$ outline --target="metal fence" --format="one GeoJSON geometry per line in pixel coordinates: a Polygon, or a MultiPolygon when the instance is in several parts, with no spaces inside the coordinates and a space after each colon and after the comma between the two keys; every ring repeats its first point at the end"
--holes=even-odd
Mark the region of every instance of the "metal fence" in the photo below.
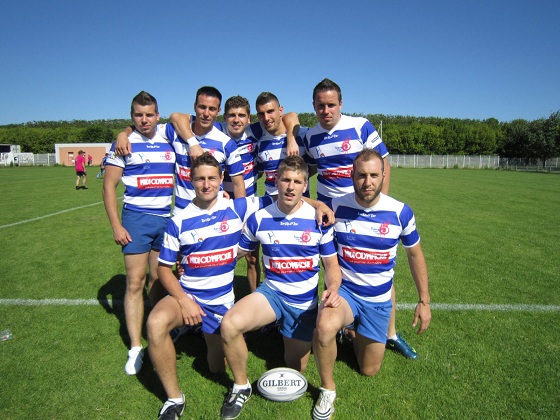
{"type": "Polygon", "coordinates": [[[526,170],[537,171],[560,171],[560,158],[548,159],[543,167],[542,163],[533,161],[529,162],[521,159],[509,159],[492,155],[488,156],[456,155],[389,155],[388,157],[391,167],[416,168],[459,168],[492,169],[526,170]]]}
{"type": "MultiPolygon", "coordinates": [[[[446,155],[394,155],[390,154],[388,157],[391,167],[414,168],[463,168],[486,169],[535,170],[556,171],[560,171],[560,157],[547,160],[544,167],[536,162],[528,162],[521,159],[507,159],[492,155],[488,156],[446,155]]],[[[55,154],[10,153],[5,153],[0,155],[0,166],[54,166],[56,163],[55,154]]]]}
{"type": "Polygon", "coordinates": [[[54,166],[56,162],[55,154],[44,154],[22,153],[4,153],[0,155],[0,166],[54,166]]]}

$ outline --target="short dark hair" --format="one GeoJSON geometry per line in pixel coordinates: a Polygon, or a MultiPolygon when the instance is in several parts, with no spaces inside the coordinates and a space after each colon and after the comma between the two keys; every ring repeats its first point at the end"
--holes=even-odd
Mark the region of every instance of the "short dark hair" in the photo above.
{"type": "Polygon", "coordinates": [[[250,116],[250,106],[249,101],[245,98],[238,95],[239,96],[233,96],[228,99],[225,103],[224,109],[225,109],[224,113],[227,114],[231,108],[245,108],[246,110],[248,115],[250,116]]]}
{"type": "Polygon", "coordinates": [[[219,90],[214,87],[210,86],[203,86],[197,90],[195,101],[195,106],[196,104],[199,96],[202,95],[218,98],[221,105],[222,97],[222,95],[219,90]]]}
{"type": "Polygon", "coordinates": [[[256,107],[258,107],[266,104],[270,102],[275,101],[280,107],[280,103],[277,97],[277,96],[270,92],[263,92],[257,97],[256,102],[256,107]]]}
{"type": "Polygon", "coordinates": [[[306,163],[302,157],[298,155],[289,155],[279,164],[277,174],[277,179],[279,179],[285,171],[291,170],[292,171],[297,171],[303,173],[305,181],[308,181],[309,176],[309,172],[308,167],[306,163]]]}
{"type": "Polygon", "coordinates": [[[202,154],[192,162],[191,169],[191,180],[194,176],[195,170],[202,166],[212,166],[217,168],[219,172],[219,176],[223,175],[222,174],[222,169],[220,163],[209,152],[205,152],[202,154]]]}
{"type": "Polygon", "coordinates": [[[382,157],[376,150],[372,149],[364,149],[358,153],[353,162],[353,171],[357,170],[356,169],[356,163],[358,160],[367,161],[378,159],[380,160],[381,164],[381,172],[384,172],[384,161],[382,157]]]}
{"type": "Polygon", "coordinates": [[[337,92],[339,101],[342,101],[342,95],[341,90],[338,84],[327,78],[325,78],[320,82],[316,85],[313,91],[313,101],[315,101],[316,94],[320,92],[334,90],[337,92]]]}
{"type": "Polygon", "coordinates": [[[147,92],[143,91],[142,91],[136,95],[133,99],[131,105],[131,116],[133,116],[134,112],[134,104],[136,104],[142,106],[155,105],[155,111],[158,112],[158,106],[156,98],[147,92]]]}

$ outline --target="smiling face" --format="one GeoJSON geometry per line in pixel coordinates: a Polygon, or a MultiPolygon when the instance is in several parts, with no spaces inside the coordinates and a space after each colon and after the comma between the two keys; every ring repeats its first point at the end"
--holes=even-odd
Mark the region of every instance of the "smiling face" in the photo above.
{"type": "Polygon", "coordinates": [[[203,164],[198,166],[191,171],[191,180],[196,196],[193,202],[200,208],[211,208],[216,201],[223,180],[223,176],[220,172],[219,168],[215,166],[206,164],[203,164]]]}
{"type": "Polygon", "coordinates": [[[160,116],[156,109],[156,105],[152,104],[148,105],[140,105],[136,103],[133,103],[132,108],[132,118],[136,129],[139,133],[148,138],[153,138],[155,134],[157,127],[157,123],[159,122],[160,116]]]}
{"type": "Polygon", "coordinates": [[[224,116],[224,120],[227,124],[228,130],[230,136],[238,139],[242,136],[245,130],[249,123],[249,114],[245,108],[240,107],[238,108],[231,108],[226,112],[224,116]]]}
{"type": "Polygon", "coordinates": [[[271,101],[264,104],[256,106],[257,116],[259,120],[265,129],[267,131],[272,135],[276,136],[277,135],[285,134],[285,128],[282,121],[283,107],[279,105],[279,103],[275,101],[271,101]]]}
{"type": "Polygon", "coordinates": [[[323,90],[325,91],[320,91],[315,94],[313,102],[313,106],[317,116],[318,121],[322,128],[329,131],[337,125],[341,117],[341,112],[342,102],[339,98],[339,93],[335,90],[323,90]]]}
{"type": "Polygon", "coordinates": [[[379,201],[379,197],[383,185],[384,175],[384,168],[382,158],[376,154],[371,154],[367,155],[360,155],[355,159],[352,174],[352,178],[354,186],[356,202],[364,207],[371,207],[379,201]]]}
{"type": "Polygon", "coordinates": [[[220,99],[216,97],[200,94],[197,98],[194,108],[196,119],[193,128],[194,133],[198,135],[203,135],[207,133],[211,130],[216,119],[220,112],[220,99]]]}

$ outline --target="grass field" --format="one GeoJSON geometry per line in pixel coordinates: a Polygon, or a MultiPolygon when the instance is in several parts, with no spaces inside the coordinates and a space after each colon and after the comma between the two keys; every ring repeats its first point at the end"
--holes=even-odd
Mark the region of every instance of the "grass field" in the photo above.
{"type": "MultiPolygon", "coordinates": [[[[560,252],[557,244],[560,231],[560,179],[559,175],[481,170],[394,169],[392,173],[391,194],[409,204],[415,212],[430,273],[433,321],[428,331],[418,337],[411,326],[414,303],[417,298],[404,253],[401,249],[395,276],[398,303],[397,328],[419,352],[419,360],[411,361],[388,351],[381,372],[374,379],[360,376],[349,345],[341,346],[335,373],[338,389],[335,419],[374,418],[557,418],[560,407],[560,252]]],[[[101,200],[101,182],[93,177],[99,168],[90,169],[89,190],[74,190],[74,168],[52,167],[0,168],[0,330],[11,329],[14,338],[0,343],[0,419],[128,418],[133,419],[155,418],[165,396],[148,358],[139,376],[130,378],[123,372],[128,342],[123,318],[124,268],[121,250],[113,243],[111,230],[101,200]]],[[[218,419],[220,406],[231,381],[229,375],[213,376],[206,369],[204,342],[195,336],[185,336],[178,347],[179,380],[188,402],[184,419],[218,419]]],[[[288,403],[273,403],[254,394],[240,419],[309,419],[319,383],[315,362],[311,361],[306,373],[310,389],[301,399],[288,403]]],[[[249,334],[249,376],[253,384],[266,369],[282,365],[281,339],[276,335],[249,334]]],[[[246,293],[243,262],[236,269],[236,292],[246,293]]]]}

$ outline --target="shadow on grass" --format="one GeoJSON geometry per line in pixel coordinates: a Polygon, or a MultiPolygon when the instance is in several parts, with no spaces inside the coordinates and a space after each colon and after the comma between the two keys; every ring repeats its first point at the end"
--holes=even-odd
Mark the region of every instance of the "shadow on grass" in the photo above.
{"type": "MultiPolygon", "coordinates": [[[[130,347],[130,341],[127,329],[124,308],[124,300],[126,288],[126,275],[122,274],[117,274],[107,281],[98,291],[97,298],[100,305],[104,308],[107,313],[115,316],[119,322],[119,334],[123,343],[127,349],[130,347]]],[[[151,308],[149,302],[146,291],[144,291],[144,299],[145,305],[143,327],[142,332],[142,336],[146,338],[145,326],[147,317],[151,308]]]]}

